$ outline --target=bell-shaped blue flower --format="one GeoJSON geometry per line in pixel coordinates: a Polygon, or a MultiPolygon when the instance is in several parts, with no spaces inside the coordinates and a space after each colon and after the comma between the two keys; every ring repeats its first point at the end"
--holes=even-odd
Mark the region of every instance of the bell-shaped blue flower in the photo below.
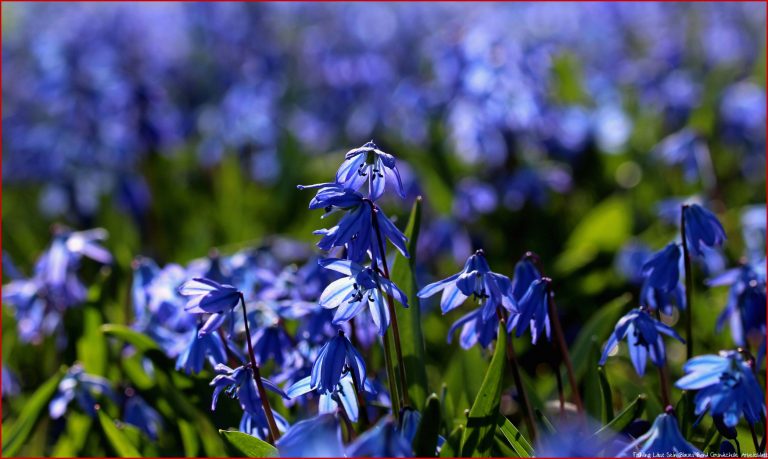
{"type": "Polygon", "coordinates": [[[321,392],[332,392],[336,390],[341,378],[346,371],[351,371],[355,379],[359,384],[363,384],[366,379],[366,367],[362,357],[341,330],[337,335],[322,347],[313,365],[310,378],[310,387],[321,392]]]}
{"type": "Polygon", "coordinates": [[[187,337],[188,341],[187,345],[177,358],[176,363],[176,370],[182,370],[188,374],[192,373],[196,374],[201,372],[206,360],[214,367],[218,364],[227,362],[227,358],[225,345],[220,336],[216,333],[210,333],[202,335],[198,334],[197,330],[192,330],[187,337]]]}
{"type": "Polygon", "coordinates": [[[751,334],[765,336],[766,314],[766,281],[765,276],[758,267],[751,264],[745,264],[744,266],[727,271],[716,277],[707,281],[707,285],[712,286],[730,285],[728,300],[725,308],[717,319],[716,330],[721,331],[726,321],[730,324],[732,340],[738,345],[743,347],[746,343],[746,338],[751,334]]]}
{"type": "Polygon", "coordinates": [[[256,360],[259,365],[263,365],[270,360],[274,360],[277,365],[281,367],[292,359],[294,355],[294,346],[290,337],[284,328],[278,325],[260,328],[253,334],[253,344],[256,360]]]}
{"type": "Polygon", "coordinates": [[[402,181],[393,156],[378,149],[376,144],[372,140],[361,147],[350,150],[345,154],[345,159],[336,174],[336,182],[351,190],[357,190],[368,181],[368,194],[370,199],[375,201],[383,195],[387,182],[395,188],[400,197],[405,197],[402,181]]]}
{"type": "Polygon", "coordinates": [[[513,306],[507,326],[507,332],[510,333],[516,329],[516,336],[520,337],[530,326],[532,338],[532,343],[536,343],[539,337],[543,332],[549,340],[550,338],[550,322],[548,310],[551,293],[550,288],[550,278],[541,278],[532,282],[529,287],[524,296],[513,306]]]}
{"type": "Polygon", "coordinates": [[[482,319],[481,309],[477,309],[460,318],[452,324],[448,332],[447,341],[450,344],[457,329],[461,328],[459,341],[460,345],[463,349],[469,349],[473,346],[478,343],[485,349],[497,338],[499,318],[495,315],[491,316],[487,321],[482,319]]]}
{"type": "MultiPolygon", "coordinates": [[[[149,405],[140,396],[133,394],[127,398],[124,409],[125,411],[124,421],[128,424],[136,426],[148,436],[151,440],[157,440],[159,431],[162,427],[162,419],[159,413],[149,405]]],[[[133,393],[132,389],[125,391],[133,393]]]]}
{"type": "Polygon", "coordinates": [[[396,423],[391,417],[383,418],[374,426],[361,435],[353,442],[348,446],[347,453],[348,457],[411,457],[413,453],[411,445],[403,435],[398,431],[396,423]]]}
{"type": "Polygon", "coordinates": [[[374,270],[370,268],[364,268],[351,260],[331,259],[324,259],[319,262],[325,268],[338,272],[347,276],[337,280],[328,285],[321,295],[319,301],[320,306],[327,309],[337,309],[333,319],[334,325],[346,322],[360,313],[367,305],[373,321],[378,328],[379,334],[383,336],[389,326],[391,318],[385,295],[389,295],[404,306],[408,306],[407,297],[392,281],[380,275],[374,270]]]}
{"type": "Polygon", "coordinates": [[[643,266],[643,272],[646,277],[646,282],[648,286],[653,288],[662,292],[671,292],[676,288],[680,280],[680,264],[682,253],[678,244],[674,243],[670,243],[663,249],[652,256],[643,266]]]}
{"type": "MultiPolygon", "coordinates": [[[[256,412],[243,412],[239,426],[240,431],[261,439],[266,441],[269,437],[269,426],[267,418],[263,410],[256,412]]],[[[278,430],[281,433],[285,432],[289,427],[290,425],[286,419],[277,412],[273,411],[273,417],[278,430]]]]}
{"type": "Polygon", "coordinates": [[[687,243],[689,249],[693,255],[698,256],[702,255],[703,251],[702,247],[710,247],[722,246],[727,237],[721,224],[717,218],[712,212],[697,204],[692,204],[683,206],[683,213],[685,220],[685,236],[687,243]]]}
{"type": "Polygon", "coordinates": [[[726,426],[733,427],[738,423],[739,418],[743,415],[749,424],[755,424],[766,412],[765,398],[758,382],[754,375],[751,362],[745,360],[741,353],[734,351],[723,351],[718,355],[705,355],[692,358],[684,366],[685,376],[678,380],[675,385],[682,390],[699,390],[694,400],[695,406],[695,413],[699,415],[709,410],[712,416],[723,416],[723,421],[726,426]]]}
{"type": "Polygon", "coordinates": [[[96,407],[97,403],[94,395],[104,395],[115,401],[116,397],[110,386],[109,381],[104,378],[86,373],[81,365],[77,364],[71,367],[59,383],[57,392],[49,404],[49,413],[52,419],[57,419],[64,415],[69,404],[73,400],[77,400],[78,404],[83,411],[92,417],[96,416],[96,407]]]}
{"type": "MultiPolygon", "coordinates": [[[[254,414],[258,414],[262,409],[262,404],[257,385],[254,379],[254,374],[250,366],[242,366],[232,369],[223,364],[218,364],[215,368],[217,375],[209,384],[214,387],[211,409],[215,411],[221,391],[225,391],[227,395],[233,398],[237,398],[243,411],[254,414]]],[[[264,387],[286,398],[288,397],[279,387],[267,379],[262,377],[261,379],[264,387]]]]}
{"type": "MultiPolygon", "coordinates": [[[[359,414],[359,405],[354,380],[350,371],[345,371],[334,391],[330,392],[324,392],[320,391],[318,405],[318,409],[320,413],[335,413],[341,405],[349,420],[353,422],[357,422],[359,414]]],[[[286,394],[291,400],[299,397],[314,390],[312,386],[311,375],[297,381],[286,390],[286,394]]],[[[376,395],[376,391],[367,378],[362,389],[364,398],[371,398],[376,395]]]]}
{"type": "Polygon", "coordinates": [[[312,418],[293,424],[275,444],[281,457],[344,457],[345,453],[341,437],[341,431],[339,422],[334,414],[325,413],[312,418]]]}
{"type": "Polygon", "coordinates": [[[491,271],[482,250],[478,250],[468,258],[463,268],[460,272],[440,281],[427,285],[416,294],[421,298],[427,298],[442,290],[441,309],[443,314],[460,306],[465,300],[471,296],[481,303],[483,320],[487,320],[496,313],[497,307],[502,306],[512,309],[511,282],[508,277],[491,271]]]}
{"type": "Polygon", "coordinates": [[[651,287],[647,278],[641,287],[640,298],[640,303],[654,311],[658,309],[666,315],[672,315],[675,307],[682,311],[685,310],[685,305],[684,287],[679,281],[677,285],[672,291],[665,291],[651,287]]]}
{"type": "Polygon", "coordinates": [[[190,297],[185,308],[189,313],[210,313],[214,314],[218,313],[227,312],[233,309],[241,299],[242,295],[235,287],[204,278],[195,278],[184,283],[178,290],[181,295],[190,297]]]}
{"type": "Polygon", "coordinates": [[[535,256],[531,253],[528,253],[515,265],[513,277],[511,281],[511,295],[515,302],[519,302],[524,297],[532,283],[542,277],[532,258],[535,256]]]}
{"type": "Polygon", "coordinates": [[[638,374],[643,376],[649,354],[653,363],[659,367],[665,364],[666,352],[662,334],[669,336],[683,342],[685,341],[672,328],[651,317],[645,309],[638,308],[632,310],[618,321],[613,332],[606,343],[599,365],[604,365],[610,352],[617,346],[619,341],[626,338],[629,349],[630,358],[638,374]]]}
{"type": "Polygon", "coordinates": [[[681,432],[676,418],[674,414],[669,411],[658,416],[648,432],[639,437],[618,454],[619,457],[626,457],[633,453],[640,454],[644,457],[659,457],[683,455],[703,456],[702,452],[685,440],[681,432]]]}

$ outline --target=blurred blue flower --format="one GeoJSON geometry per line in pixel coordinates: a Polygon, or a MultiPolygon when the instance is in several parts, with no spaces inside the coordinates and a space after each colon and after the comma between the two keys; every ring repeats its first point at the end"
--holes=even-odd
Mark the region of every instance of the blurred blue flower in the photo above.
{"type": "Polygon", "coordinates": [[[511,287],[511,282],[508,277],[491,271],[482,250],[478,250],[468,258],[463,268],[460,272],[440,281],[429,284],[420,290],[417,294],[420,298],[427,298],[443,290],[440,306],[443,314],[447,313],[461,305],[468,297],[473,296],[482,308],[482,319],[487,320],[496,313],[497,307],[501,306],[512,308],[511,287]]]}
{"type": "Polygon", "coordinates": [[[67,372],[60,382],[56,393],[49,404],[49,413],[52,419],[58,419],[64,415],[68,406],[72,400],[77,400],[78,404],[83,411],[92,417],[96,417],[98,405],[94,395],[103,395],[116,402],[116,398],[108,380],[102,377],[85,373],[82,365],[76,364],[69,368],[67,372]]]}
{"type": "Polygon", "coordinates": [[[364,384],[366,377],[366,366],[362,357],[342,331],[339,333],[322,347],[313,365],[310,378],[310,388],[322,392],[332,392],[336,390],[343,373],[351,371],[358,384],[364,384]]]}
{"type": "Polygon", "coordinates": [[[312,418],[293,424],[275,444],[281,457],[345,457],[345,452],[342,442],[340,425],[334,414],[325,413],[312,418]]]}
{"type": "Polygon", "coordinates": [[[753,371],[754,362],[745,360],[741,353],[736,351],[721,351],[719,355],[705,355],[692,358],[683,367],[686,374],[674,384],[679,388],[687,390],[698,390],[694,400],[695,406],[695,412],[698,416],[709,410],[712,416],[722,415],[725,426],[734,427],[738,422],[742,414],[749,424],[755,425],[766,413],[765,398],[753,371]]]}
{"type": "Polygon", "coordinates": [[[350,457],[409,457],[413,455],[412,447],[409,441],[398,431],[397,426],[391,416],[388,416],[383,418],[375,425],[361,435],[347,447],[347,455],[350,457]]]}
{"type": "Polygon", "coordinates": [[[766,319],[766,281],[765,274],[757,271],[766,264],[762,262],[756,266],[748,263],[738,268],[734,268],[706,281],[707,286],[730,286],[726,307],[718,317],[716,325],[716,331],[721,331],[726,320],[730,323],[731,335],[734,343],[740,346],[744,346],[749,335],[765,335],[766,319]]]}
{"type": "Polygon", "coordinates": [[[188,343],[176,360],[176,370],[182,370],[188,374],[192,373],[196,374],[201,372],[206,359],[214,369],[218,364],[227,362],[227,356],[225,344],[217,333],[209,333],[200,335],[197,330],[193,330],[188,333],[187,340],[188,343]]]}
{"type": "Polygon", "coordinates": [[[620,250],[615,259],[615,266],[617,271],[630,282],[634,284],[638,284],[642,283],[645,277],[643,273],[643,266],[647,260],[651,257],[653,253],[648,246],[641,242],[633,240],[625,244],[620,250]]]}
{"type": "Polygon", "coordinates": [[[645,308],[636,308],[629,312],[618,321],[613,332],[606,343],[599,365],[604,365],[609,355],[617,345],[619,341],[626,338],[629,349],[630,358],[637,372],[640,376],[644,375],[647,359],[649,353],[652,362],[659,367],[664,366],[666,355],[665,347],[662,335],[667,335],[680,341],[685,342],[673,329],[651,317],[645,308]]]}
{"type": "Polygon", "coordinates": [[[289,363],[294,357],[294,345],[291,338],[283,326],[277,325],[258,328],[253,337],[253,344],[256,360],[259,365],[263,365],[271,359],[280,367],[289,363]]]}
{"type": "Polygon", "coordinates": [[[531,283],[523,297],[513,305],[507,325],[507,332],[510,333],[516,329],[516,336],[520,337],[530,326],[533,345],[537,342],[539,336],[543,333],[550,339],[550,320],[548,311],[550,298],[552,294],[550,287],[551,282],[549,278],[541,278],[535,280],[531,283]]]}
{"type": "Polygon", "coordinates": [[[702,452],[692,445],[685,439],[680,431],[676,417],[670,411],[659,415],[656,419],[648,432],[635,440],[622,451],[618,455],[622,457],[635,453],[652,456],[673,456],[681,454],[703,456],[702,452]]]}
{"type": "Polygon", "coordinates": [[[684,286],[679,282],[673,290],[668,292],[650,286],[650,282],[646,279],[641,288],[640,297],[640,304],[647,307],[651,310],[659,310],[664,314],[670,316],[673,314],[673,308],[677,307],[681,311],[686,308],[684,293],[684,286]]]}
{"type": "Polygon", "coordinates": [[[408,307],[407,297],[392,281],[380,275],[371,268],[364,268],[350,260],[332,259],[324,259],[319,262],[325,268],[338,272],[347,276],[337,280],[328,285],[321,295],[319,301],[320,306],[329,309],[338,308],[333,319],[334,324],[345,322],[359,314],[367,304],[370,311],[371,317],[378,328],[379,334],[383,336],[389,326],[391,318],[385,295],[391,296],[405,307],[408,307]]]}
{"type": "MultiPolygon", "coordinates": [[[[127,398],[124,408],[124,419],[125,423],[133,425],[137,427],[147,435],[151,440],[157,440],[159,431],[163,425],[161,416],[156,410],[147,404],[145,400],[138,395],[133,394],[127,398]]],[[[133,392],[131,388],[129,392],[133,392]]]]}
{"type": "MultiPolygon", "coordinates": [[[[242,415],[238,430],[266,441],[269,437],[269,423],[263,410],[255,412],[251,412],[245,411],[242,415]]],[[[273,415],[278,431],[282,433],[286,431],[290,426],[287,420],[277,412],[273,410],[273,415]]]]}
{"type": "MultiPolygon", "coordinates": [[[[214,387],[211,409],[215,410],[217,405],[218,399],[222,391],[232,398],[237,398],[243,411],[253,414],[258,414],[262,409],[262,405],[261,400],[255,380],[253,370],[248,366],[240,366],[234,369],[222,364],[218,364],[215,368],[217,375],[209,384],[214,387]]],[[[262,377],[261,379],[264,387],[286,398],[286,394],[277,386],[269,380],[262,377]]]]}
{"type": "Polygon", "coordinates": [[[696,256],[702,256],[703,246],[710,247],[720,246],[724,243],[726,236],[723,228],[716,216],[708,210],[697,204],[693,204],[682,207],[686,224],[685,235],[688,247],[692,254],[696,256]]]}
{"type": "Polygon", "coordinates": [[[675,290],[680,280],[680,265],[682,254],[679,244],[674,243],[670,243],[663,249],[655,254],[643,264],[643,273],[646,277],[646,285],[662,292],[671,292],[675,290]]]}
{"type": "Polygon", "coordinates": [[[2,398],[11,397],[19,394],[21,390],[18,379],[13,373],[13,372],[4,365],[2,365],[2,378],[0,384],[2,388],[2,398]]]}
{"type": "Polygon", "coordinates": [[[457,186],[455,192],[453,202],[453,215],[464,221],[475,221],[479,216],[493,212],[496,208],[498,203],[496,192],[492,186],[474,178],[468,178],[462,180],[457,186]]]}
{"type": "Polygon", "coordinates": [[[368,197],[374,201],[380,198],[383,194],[387,183],[394,187],[399,195],[404,198],[405,194],[399,172],[397,168],[395,158],[391,155],[379,150],[376,144],[371,141],[361,147],[353,149],[346,153],[345,159],[336,174],[336,182],[348,189],[357,190],[367,181],[369,186],[368,197]]]}
{"type": "Polygon", "coordinates": [[[653,153],[659,156],[666,163],[672,165],[681,165],[686,181],[692,182],[699,178],[707,185],[711,185],[714,180],[714,175],[711,162],[709,150],[705,142],[693,131],[687,128],[665,138],[653,149],[653,153]]]}

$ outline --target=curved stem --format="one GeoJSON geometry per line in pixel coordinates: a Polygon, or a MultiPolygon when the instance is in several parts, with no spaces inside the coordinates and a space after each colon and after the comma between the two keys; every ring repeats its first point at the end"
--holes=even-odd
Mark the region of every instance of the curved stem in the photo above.
{"type": "MultiPolygon", "coordinates": [[[[398,324],[396,312],[392,295],[388,292],[386,295],[388,308],[390,315],[396,356],[397,360],[399,383],[401,390],[400,394],[402,407],[409,406],[410,402],[406,382],[406,378],[404,362],[402,355],[402,351],[398,324]]],[[[372,225],[376,234],[378,247],[381,260],[384,278],[390,278],[383,238],[381,232],[378,221],[378,209],[371,200],[367,200],[371,208],[371,213],[372,225]]]]}
{"type": "Polygon", "coordinates": [[[247,316],[246,305],[243,294],[241,292],[240,299],[242,307],[246,338],[254,380],[255,380],[263,408],[268,422],[270,442],[274,444],[280,435],[268,400],[267,395],[262,382],[260,373],[260,369],[256,361],[249,329],[249,324],[247,316]]]}
{"type": "Polygon", "coordinates": [[[685,216],[688,205],[682,205],[680,221],[681,235],[684,262],[685,280],[685,291],[686,309],[685,320],[687,359],[691,359],[693,356],[692,320],[693,310],[692,297],[693,285],[691,261],[685,233],[686,227],[686,221],[685,216]]]}
{"type": "Polygon", "coordinates": [[[584,410],[575,376],[575,374],[559,319],[556,306],[554,300],[551,290],[551,283],[548,283],[548,289],[547,296],[550,321],[555,335],[562,359],[565,364],[569,381],[572,391],[573,397],[579,413],[583,414],[584,410]]]}

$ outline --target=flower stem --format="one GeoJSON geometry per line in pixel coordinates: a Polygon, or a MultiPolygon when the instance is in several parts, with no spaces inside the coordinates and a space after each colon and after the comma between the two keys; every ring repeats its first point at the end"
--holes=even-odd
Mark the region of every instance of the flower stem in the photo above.
{"type": "Polygon", "coordinates": [[[681,209],[680,226],[684,262],[685,282],[685,296],[687,313],[685,315],[686,345],[686,353],[687,359],[692,359],[693,354],[692,318],[693,312],[692,297],[693,285],[691,261],[686,238],[686,221],[685,216],[688,205],[684,204],[681,209]]]}
{"type": "MultiPolygon", "coordinates": [[[[663,405],[665,407],[671,407],[671,401],[669,393],[669,386],[666,363],[666,359],[664,365],[658,367],[659,374],[660,380],[660,387],[663,405]]],[[[659,308],[656,308],[655,312],[656,318],[661,323],[661,316],[659,308]]]]}
{"type": "Polygon", "coordinates": [[[755,429],[753,424],[752,423],[748,423],[750,430],[753,442],[755,448],[755,452],[759,454],[761,451],[760,452],[760,447],[755,429]]]}
{"type": "Polygon", "coordinates": [[[580,414],[583,414],[583,406],[576,381],[575,374],[559,319],[551,288],[551,280],[548,281],[548,307],[550,320],[555,333],[558,346],[560,349],[561,358],[565,364],[570,385],[572,390],[574,401],[580,414]]]}
{"type": "Polygon", "coordinates": [[[249,324],[247,316],[246,305],[243,294],[241,292],[240,299],[242,307],[246,338],[254,380],[257,386],[263,409],[265,413],[269,429],[269,439],[272,444],[280,437],[279,432],[261,378],[260,369],[256,361],[249,329],[249,324]]]}
{"type": "MultiPolygon", "coordinates": [[[[559,402],[560,417],[564,419],[565,405],[565,401],[563,384],[562,377],[559,367],[559,361],[552,364],[553,370],[556,380],[557,388],[558,392],[559,402]]],[[[557,347],[553,342],[553,347],[557,347]]]]}
{"type": "MultiPolygon", "coordinates": [[[[402,351],[398,323],[392,295],[389,293],[386,294],[388,308],[390,313],[394,344],[397,361],[399,383],[401,390],[400,394],[402,406],[409,406],[410,402],[406,382],[406,378],[404,362],[402,355],[402,351]]],[[[370,199],[369,202],[372,211],[371,215],[372,225],[376,233],[379,252],[380,254],[384,278],[390,278],[383,238],[381,232],[378,221],[378,209],[370,199]]],[[[417,308],[417,305],[412,306],[417,308]]]]}
{"type": "Polygon", "coordinates": [[[385,364],[387,373],[387,377],[393,414],[399,416],[401,404],[401,397],[400,399],[395,373],[394,364],[392,360],[391,349],[392,346],[390,342],[390,335],[387,331],[383,337],[383,343],[385,364]]]}
{"type": "MultiPolygon", "coordinates": [[[[517,357],[513,342],[513,335],[507,339],[506,352],[507,358],[509,362],[512,373],[513,379],[519,395],[523,402],[523,409],[525,410],[524,417],[531,441],[535,440],[537,436],[537,431],[535,423],[533,420],[533,412],[527,392],[524,388],[520,371],[517,361],[517,357]]],[[[502,325],[506,323],[507,315],[501,308],[497,308],[497,314],[502,325]]],[[[506,330],[506,325],[501,328],[506,330]]]]}

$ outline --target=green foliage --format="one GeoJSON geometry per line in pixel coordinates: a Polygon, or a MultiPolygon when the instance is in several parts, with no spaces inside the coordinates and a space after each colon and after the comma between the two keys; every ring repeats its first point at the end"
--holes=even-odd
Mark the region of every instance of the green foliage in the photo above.
{"type": "Polygon", "coordinates": [[[398,252],[392,265],[392,280],[408,296],[409,308],[395,308],[399,327],[404,364],[406,372],[408,394],[412,403],[418,410],[423,407],[427,392],[426,365],[424,355],[424,341],[422,327],[420,302],[416,294],[418,290],[413,269],[415,265],[416,251],[421,219],[422,198],[418,197],[414,203],[411,212],[404,234],[408,239],[408,251],[411,258],[407,259],[398,252]]]}
{"type": "Polygon", "coordinates": [[[594,436],[602,436],[612,431],[616,432],[620,432],[641,415],[645,409],[646,401],[647,397],[643,394],[641,394],[631,403],[615,417],[612,421],[605,425],[596,432],[594,436]]]}
{"type": "Polygon", "coordinates": [[[493,439],[496,428],[496,421],[499,414],[499,409],[502,386],[506,364],[506,346],[507,334],[502,321],[499,326],[495,350],[489,367],[476,398],[469,413],[466,426],[461,442],[461,456],[473,457],[488,456],[493,443],[493,439]]]}
{"type": "Polygon", "coordinates": [[[602,403],[601,420],[604,425],[609,423],[614,419],[613,400],[612,391],[603,367],[601,366],[597,368],[600,385],[600,390],[602,398],[602,403]]]}
{"type": "Polygon", "coordinates": [[[268,443],[250,435],[237,431],[219,430],[219,433],[224,440],[228,450],[234,455],[232,456],[256,458],[273,457],[277,455],[277,449],[268,443]]]}
{"type": "Polygon", "coordinates": [[[427,399],[423,410],[421,414],[421,420],[413,441],[413,449],[416,457],[434,457],[436,450],[438,438],[442,421],[441,416],[441,404],[437,395],[433,393],[427,399]]]}
{"type": "Polygon", "coordinates": [[[98,417],[100,425],[111,447],[119,457],[141,457],[141,455],[136,447],[129,439],[123,431],[123,429],[115,425],[115,422],[102,410],[98,410],[98,417]]]}
{"type": "Polygon", "coordinates": [[[534,450],[528,441],[511,421],[502,415],[499,415],[497,423],[498,431],[509,443],[518,457],[528,457],[533,456],[534,450]]]}

